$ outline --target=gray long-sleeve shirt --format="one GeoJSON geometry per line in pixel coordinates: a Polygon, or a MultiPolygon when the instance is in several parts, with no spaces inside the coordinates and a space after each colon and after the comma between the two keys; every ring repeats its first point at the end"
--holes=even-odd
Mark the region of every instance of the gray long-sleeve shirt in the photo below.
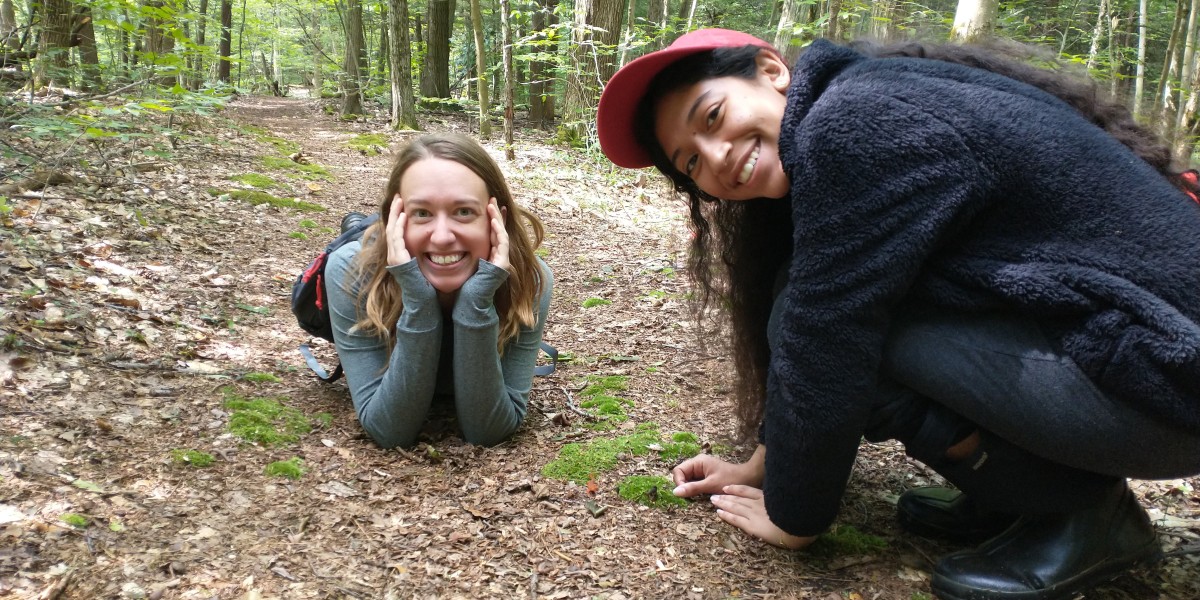
{"type": "Polygon", "coordinates": [[[507,272],[482,259],[478,270],[464,285],[450,314],[444,316],[432,287],[419,271],[416,260],[387,269],[401,287],[404,307],[395,328],[391,356],[382,338],[361,333],[354,328],[361,310],[357,297],[361,281],[353,279],[353,260],[361,249],[361,242],[352,242],[331,255],[325,271],[335,345],[345,372],[357,418],[371,438],[382,447],[412,446],[426,419],[435,394],[453,396],[459,426],[466,442],[489,446],[505,440],[519,427],[525,415],[536,360],[552,294],[553,279],[550,269],[539,259],[543,287],[534,327],[520,329],[518,335],[507,343],[502,357],[498,350],[499,319],[492,297],[507,279],[507,272]]]}

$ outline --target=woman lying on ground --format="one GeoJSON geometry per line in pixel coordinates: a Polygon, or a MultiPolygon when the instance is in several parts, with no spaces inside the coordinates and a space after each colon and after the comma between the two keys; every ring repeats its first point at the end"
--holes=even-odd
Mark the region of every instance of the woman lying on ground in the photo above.
{"type": "Polygon", "coordinates": [[[541,221],[515,203],[498,166],[478,143],[463,136],[442,134],[418,137],[399,153],[392,170],[380,209],[381,219],[365,232],[361,242],[349,243],[330,256],[326,271],[335,346],[343,366],[358,419],[371,438],[382,447],[413,445],[435,401],[452,402],[464,440],[472,444],[493,445],[513,435],[525,416],[536,359],[551,299],[552,273],[534,253],[544,237],[541,221]]]}
{"type": "Polygon", "coordinates": [[[1096,85],[975,48],[915,45],[853,49],[818,40],[790,69],[767,43],[740,32],[701,29],[623,67],[606,86],[597,115],[601,148],[616,165],[633,168],[655,165],[689,198],[694,233],[691,270],[707,301],[728,308],[739,385],[738,412],[745,434],[759,433],[760,446],[745,465],[699,456],[674,469],[677,496],[710,493],[721,518],[770,543],[799,549],[833,522],[861,440],[894,439],[960,489],[909,489],[898,502],[901,523],[914,532],[992,539],[938,561],[931,586],[942,599],[1061,599],[1159,554],[1155,533],[1125,478],[1174,478],[1200,473],[1200,215],[1194,175],[1173,169],[1168,149],[1117,105],[1097,98],[1096,85]]]}

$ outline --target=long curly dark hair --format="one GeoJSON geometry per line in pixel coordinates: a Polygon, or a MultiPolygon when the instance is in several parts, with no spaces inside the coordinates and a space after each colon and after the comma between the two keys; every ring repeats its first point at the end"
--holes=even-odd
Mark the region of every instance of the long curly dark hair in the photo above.
{"type": "MultiPolygon", "coordinates": [[[[763,415],[770,355],[767,339],[767,328],[780,270],[790,259],[792,244],[791,208],[786,200],[764,199],[725,203],[701,191],[691,179],[674,168],[655,136],[654,110],[665,95],[707,79],[730,76],[751,79],[756,75],[756,57],[762,49],[756,46],[717,49],[683,58],[658,74],[638,107],[636,133],[639,144],[648,151],[656,168],[670,179],[676,191],[688,197],[693,234],[688,265],[690,275],[699,288],[695,308],[703,340],[720,337],[707,335],[714,327],[726,328],[736,374],[734,393],[740,434],[747,440],[756,434],[763,415]]],[[[939,60],[984,69],[1037,87],[1069,103],[1092,122],[1104,129],[1180,188],[1196,197],[1200,187],[1176,165],[1170,146],[1151,130],[1136,121],[1124,105],[1110,98],[1093,80],[1063,71],[1055,59],[1030,46],[1001,42],[984,45],[929,45],[911,42],[883,45],[859,41],[850,46],[873,58],[921,58],[939,60]]]]}

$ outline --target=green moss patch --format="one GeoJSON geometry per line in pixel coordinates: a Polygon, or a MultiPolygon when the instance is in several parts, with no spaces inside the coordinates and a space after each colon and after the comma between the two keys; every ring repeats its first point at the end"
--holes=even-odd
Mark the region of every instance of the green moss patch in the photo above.
{"type": "Polygon", "coordinates": [[[247,442],[270,446],[294,443],[302,435],[312,431],[312,424],[308,417],[298,410],[279,403],[280,398],[247,398],[239,396],[227,389],[224,406],[231,411],[228,428],[231,433],[247,442]]]}
{"type": "Polygon", "coordinates": [[[274,178],[256,173],[248,173],[244,174],[236,175],[228,177],[229,180],[245,184],[254,188],[262,189],[266,189],[279,187],[279,183],[274,178]]]}
{"type": "Polygon", "coordinates": [[[659,454],[663,459],[674,462],[693,457],[697,455],[702,451],[697,436],[689,432],[676,432],[670,436],[670,441],[666,443],[662,444],[662,449],[659,454]]]}
{"type": "Polygon", "coordinates": [[[655,423],[639,424],[633,434],[611,439],[596,439],[585,444],[573,443],[564,445],[555,460],[543,467],[541,475],[554,479],[572,481],[581,485],[585,484],[593,474],[609,471],[615,468],[621,455],[641,456],[650,452],[649,446],[659,442],[659,433],[655,423]]]}
{"type": "Polygon", "coordinates": [[[809,546],[809,553],[819,557],[830,558],[841,556],[867,554],[883,550],[888,546],[887,541],[880,537],[860,532],[855,527],[848,525],[840,525],[821,535],[809,546]]]}
{"type": "Polygon", "coordinates": [[[299,457],[294,457],[288,460],[272,462],[265,469],[264,473],[269,476],[283,477],[295,480],[300,479],[306,471],[303,466],[303,462],[299,457]]]}
{"type": "Polygon", "coordinates": [[[585,308],[592,308],[597,306],[601,306],[610,305],[613,301],[603,298],[593,297],[585,300],[581,305],[585,308]]]}
{"type": "Polygon", "coordinates": [[[213,455],[200,451],[189,449],[172,449],[171,454],[172,460],[177,464],[190,466],[200,468],[207,467],[213,464],[214,460],[213,455]]]}
{"type": "Polygon", "coordinates": [[[387,136],[383,134],[360,134],[349,140],[346,144],[349,148],[359,151],[368,156],[375,156],[382,153],[386,148],[389,142],[387,136]]]}
{"type": "Polygon", "coordinates": [[[71,513],[65,513],[60,518],[61,521],[73,527],[80,528],[85,528],[88,526],[89,522],[88,518],[82,515],[71,513]]]}
{"type": "Polygon", "coordinates": [[[261,372],[250,372],[242,376],[242,379],[248,381],[258,383],[278,383],[282,380],[277,376],[271,373],[261,372]]]}
{"type": "Polygon", "coordinates": [[[260,190],[248,189],[237,189],[221,192],[217,190],[217,194],[226,194],[229,198],[245,202],[255,206],[262,204],[305,211],[325,211],[324,207],[317,204],[302,201],[292,198],[281,198],[260,190]]]}
{"type": "Polygon", "coordinates": [[[652,476],[636,475],[625,478],[619,485],[618,492],[621,497],[627,500],[655,508],[664,509],[676,506],[687,506],[687,501],[674,495],[671,490],[675,487],[667,478],[660,476],[652,476]]]}
{"type": "Polygon", "coordinates": [[[320,165],[311,163],[304,164],[296,162],[286,157],[268,156],[263,156],[260,160],[264,166],[270,169],[286,171],[298,174],[301,178],[313,180],[319,179],[328,180],[333,180],[332,176],[326,168],[320,165]]]}
{"type": "Polygon", "coordinates": [[[626,390],[628,377],[624,376],[611,376],[589,375],[585,380],[586,385],[579,394],[580,400],[580,407],[589,411],[597,417],[598,421],[588,425],[591,429],[600,430],[612,429],[618,423],[628,420],[626,409],[634,406],[633,401],[616,395],[626,390]]]}

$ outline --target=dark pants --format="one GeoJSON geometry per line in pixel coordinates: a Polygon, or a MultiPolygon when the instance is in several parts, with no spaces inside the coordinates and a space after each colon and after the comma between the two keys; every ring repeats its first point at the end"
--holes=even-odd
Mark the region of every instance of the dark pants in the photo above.
{"type": "MultiPolygon", "coordinates": [[[[906,319],[892,327],[884,354],[883,376],[931,403],[934,410],[946,411],[970,422],[984,434],[983,453],[991,449],[991,458],[1011,463],[995,465],[994,479],[1010,478],[1011,487],[1024,487],[1018,492],[1037,497],[1037,486],[1061,484],[1061,493],[1070,495],[1072,485],[1087,497],[1086,489],[1123,477],[1151,479],[1182,477],[1200,473],[1200,436],[1151,417],[1102,393],[1079,369],[1070,358],[1057,351],[1033,321],[1016,316],[942,315],[906,319]]],[[[913,454],[954,481],[954,470],[970,478],[981,474],[960,472],[971,465],[953,464],[940,460],[945,446],[924,456],[913,454]]],[[[978,463],[979,453],[961,463],[978,463]]],[[[1045,499],[1031,497],[1026,500],[1036,504],[1045,499]]]]}

